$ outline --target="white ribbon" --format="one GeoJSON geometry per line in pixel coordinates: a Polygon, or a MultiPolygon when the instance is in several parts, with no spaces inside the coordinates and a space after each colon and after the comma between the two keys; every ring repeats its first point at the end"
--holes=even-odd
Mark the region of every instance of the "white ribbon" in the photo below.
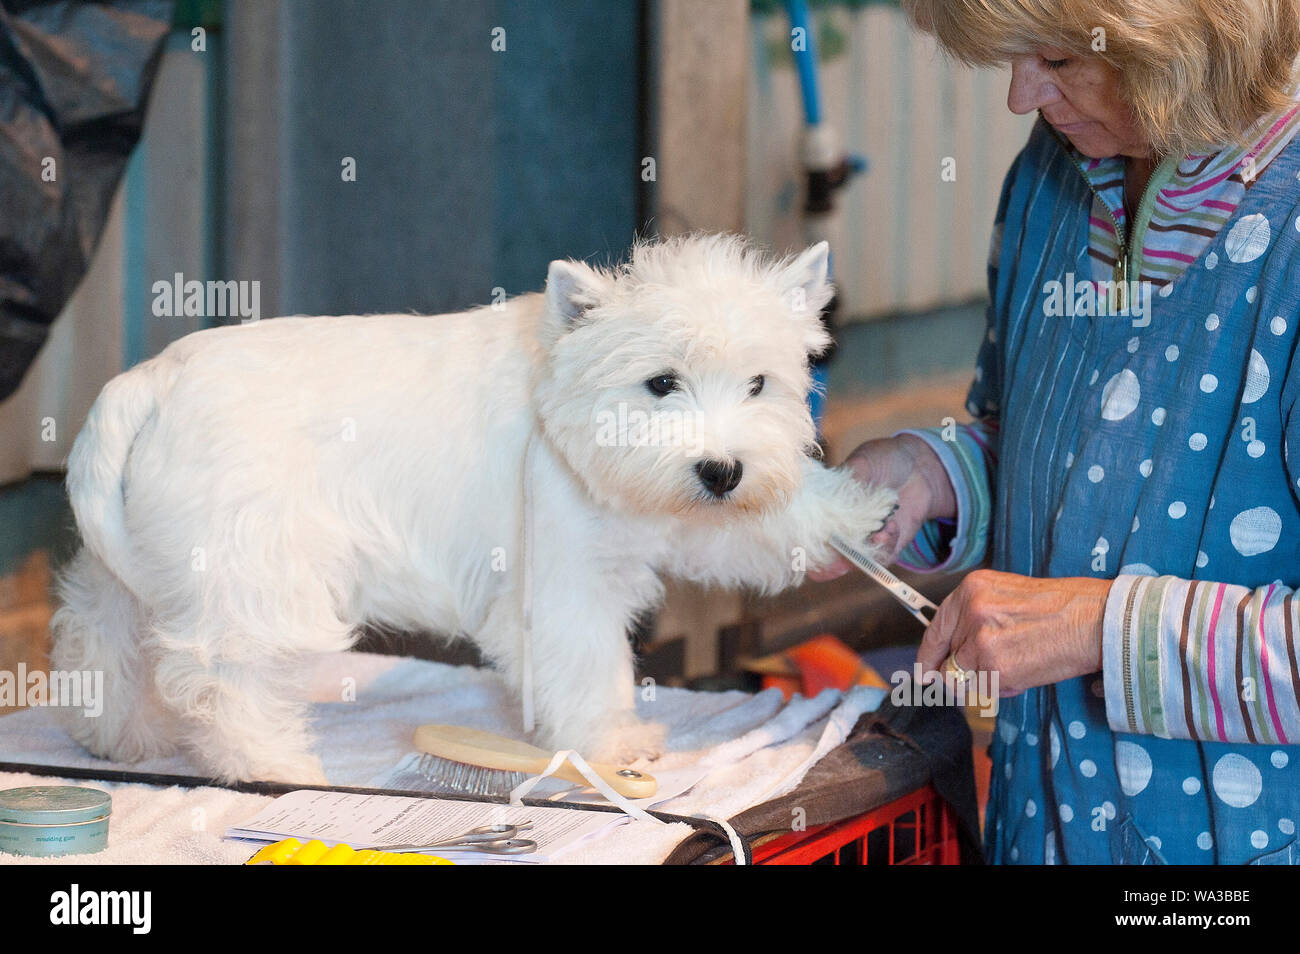
{"type": "MultiPolygon", "coordinates": [[[[649,814],[618,793],[574,750],[557,751],[543,772],[527,779],[510,792],[510,806],[515,807],[522,806],[522,799],[530,793],[542,779],[552,776],[566,761],[570,762],[588,783],[605,797],[609,802],[634,819],[662,824],[666,822],[649,814]]],[[[697,813],[688,817],[711,822],[719,826],[727,836],[737,866],[746,864],[745,845],[738,832],[724,819],[697,813]]]]}
{"type": "Polygon", "coordinates": [[[738,866],[746,865],[745,844],[736,830],[724,819],[708,815],[698,814],[691,817],[713,822],[722,828],[727,835],[733,855],[734,863],[738,866]]]}
{"type": "Polygon", "coordinates": [[[545,770],[541,773],[526,780],[512,790],[510,794],[510,805],[520,807],[523,798],[543,779],[553,775],[566,761],[570,762],[583,778],[607,800],[628,815],[636,819],[664,824],[661,820],[650,815],[617,792],[574,750],[562,750],[555,753],[545,770]]]}
{"type": "Polygon", "coordinates": [[[525,450],[522,478],[522,508],[521,531],[522,537],[521,570],[522,574],[521,585],[521,692],[523,728],[525,733],[532,733],[535,728],[532,622],[533,606],[533,548],[534,526],[533,471],[535,436],[530,433],[525,450]]]}

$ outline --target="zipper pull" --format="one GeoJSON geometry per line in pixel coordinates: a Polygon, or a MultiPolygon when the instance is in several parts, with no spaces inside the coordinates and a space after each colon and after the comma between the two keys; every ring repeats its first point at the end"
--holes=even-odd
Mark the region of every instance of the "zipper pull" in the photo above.
{"type": "Polygon", "coordinates": [[[1126,314],[1128,307],[1128,277],[1129,273],[1128,262],[1128,256],[1122,248],[1115,264],[1112,277],[1115,290],[1114,302],[1115,306],[1114,314],[1126,314]]]}

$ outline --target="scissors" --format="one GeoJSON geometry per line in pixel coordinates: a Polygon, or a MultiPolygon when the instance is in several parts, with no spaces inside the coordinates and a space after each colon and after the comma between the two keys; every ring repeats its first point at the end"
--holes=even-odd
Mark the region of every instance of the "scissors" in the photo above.
{"type": "Polygon", "coordinates": [[[861,571],[883,586],[919,620],[928,627],[933,620],[933,614],[937,611],[938,606],[904,582],[878,562],[866,555],[840,536],[833,535],[830,541],[832,546],[861,571]],[[928,617],[924,610],[932,611],[928,617]]]}
{"type": "Polygon", "coordinates": [[[399,845],[372,845],[375,850],[394,853],[422,852],[435,850],[440,852],[467,851],[501,855],[526,854],[536,852],[538,846],[535,841],[516,837],[521,833],[533,827],[532,821],[524,821],[514,825],[499,824],[475,828],[452,838],[432,843],[399,845]]]}

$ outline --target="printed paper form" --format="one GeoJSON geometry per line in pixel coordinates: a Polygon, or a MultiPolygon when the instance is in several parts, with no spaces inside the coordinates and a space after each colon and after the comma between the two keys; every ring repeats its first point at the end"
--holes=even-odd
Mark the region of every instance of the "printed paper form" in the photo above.
{"type": "Polygon", "coordinates": [[[227,830],[226,837],[269,842],[285,838],[318,839],[328,844],[341,842],[356,847],[363,847],[431,842],[452,838],[479,826],[531,821],[534,826],[519,836],[538,842],[538,852],[531,856],[502,856],[502,860],[532,861],[566,847],[626,817],[613,813],[520,806],[491,805],[457,800],[301,790],[283,795],[247,823],[227,830]]]}

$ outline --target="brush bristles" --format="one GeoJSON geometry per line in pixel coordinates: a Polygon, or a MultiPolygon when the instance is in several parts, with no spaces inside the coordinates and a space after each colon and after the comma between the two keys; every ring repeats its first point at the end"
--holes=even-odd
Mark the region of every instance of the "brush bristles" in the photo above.
{"type": "Polygon", "coordinates": [[[498,770],[442,758],[426,753],[420,759],[416,769],[420,774],[446,792],[475,795],[504,797],[530,776],[524,773],[498,770]]]}

